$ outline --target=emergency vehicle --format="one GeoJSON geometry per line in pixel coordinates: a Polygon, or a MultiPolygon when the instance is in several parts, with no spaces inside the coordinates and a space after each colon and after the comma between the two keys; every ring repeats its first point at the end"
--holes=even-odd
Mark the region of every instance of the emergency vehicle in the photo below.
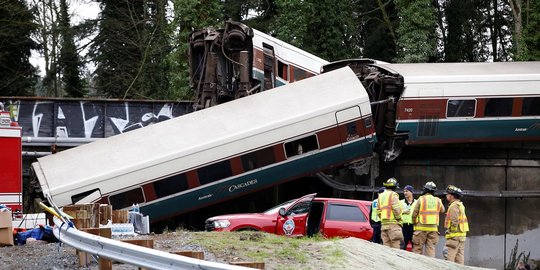
{"type": "Polygon", "coordinates": [[[4,210],[7,206],[14,213],[22,213],[22,143],[22,129],[12,118],[9,111],[4,110],[4,105],[0,102],[0,189],[0,204],[4,210]]]}

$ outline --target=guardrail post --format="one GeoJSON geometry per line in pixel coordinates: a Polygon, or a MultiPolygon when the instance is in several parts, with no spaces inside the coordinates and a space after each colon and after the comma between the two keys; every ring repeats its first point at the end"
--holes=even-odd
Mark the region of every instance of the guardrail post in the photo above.
{"type": "MultiPolygon", "coordinates": [[[[111,239],[112,233],[111,228],[86,228],[80,230],[91,234],[96,235],[107,238],[111,239]]],[[[79,265],[81,266],[87,266],[90,261],[89,258],[89,254],[85,252],[79,251],[77,249],[77,251],[79,255],[79,265]],[[82,263],[86,264],[82,265],[82,263]]],[[[99,269],[102,270],[112,270],[112,261],[109,260],[104,258],[99,258],[99,269]]]]}
{"type": "MultiPolygon", "coordinates": [[[[123,239],[122,242],[131,244],[148,248],[152,248],[153,250],[154,244],[153,239],[123,239]]],[[[146,268],[139,267],[139,270],[143,270],[146,268]]]]}
{"type": "Polygon", "coordinates": [[[257,269],[264,269],[265,267],[265,263],[263,262],[229,262],[229,264],[239,266],[247,267],[257,269]]]}
{"type": "Polygon", "coordinates": [[[204,260],[204,252],[200,251],[182,250],[180,251],[171,251],[170,253],[183,256],[189,257],[197,259],[204,260]]]}

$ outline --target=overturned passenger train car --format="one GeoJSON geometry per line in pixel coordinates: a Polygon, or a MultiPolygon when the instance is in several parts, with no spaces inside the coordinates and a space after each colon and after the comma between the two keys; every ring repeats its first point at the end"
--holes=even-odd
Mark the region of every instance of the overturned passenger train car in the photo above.
{"type": "Polygon", "coordinates": [[[371,156],[375,138],[375,133],[368,94],[351,69],[344,68],[284,86],[278,91],[266,91],[185,115],[166,121],[40,158],[31,166],[41,186],[43,194],[48,195],[60,206],[81,202],[98,202],[111,204],[114,209],[126,208],[135,203],[139,204],[142,212],[150,215],[152,221],[160,220],[271,186],[328,168],[371,156]]]}

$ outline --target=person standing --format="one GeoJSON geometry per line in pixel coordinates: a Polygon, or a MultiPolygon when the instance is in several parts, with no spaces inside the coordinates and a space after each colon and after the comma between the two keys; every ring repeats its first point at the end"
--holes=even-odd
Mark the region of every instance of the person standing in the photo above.
{"type": "Polygon", "coordinates": [[[401,204],[399,200],[399,195],[394,191],[398,186],[398,181],[394,178],[390,178],[383,183],[385,191],[379,195],[377,206],[377,212],[381,221],[381,236],[383,243],[383,245],[398,249],[400,248],[400,244],[403,239],[401,224],[401,217],[402,211],[401,204]]]}
{"type": "Polygon", "coordinates": [[[466,233],[469,231],[469,227],[464,205],[460,200],[462,196],[462,190],[454,185],[449,185],[446,190],[446,198],[449,203],[449,205],[444,225],[446,234],[445,235],[446,241],[445,245],[448,251],[447,260],[461,264],[464,264],[464,248],[466,237],[466,233]]]}
{"type": "Polygon", "coordinates": [[[424,185],[422,194],[418,199],[413,211],[412,218],[414,224],[413,243],[413,253],[422,254],[425,246],[425,256],[435,257],[435,247],[439,240],[439,234],[438,230],[439,222],[439,215],[444,213],[445,209],[440,198],[434,196],[436,190],[436,186],[434,182],[430,181],[424,185]]]}
{"type": "MultiPolygon", "coordinates": [[[[377,213],[377,205],[378,199],[374,199],[372,203],[370,213],[370,222],[371,226],[373,229],[373,235],[371,241],[375,243],[382,244],[381,233],[381,221],[378,214],[377,213]]],[[[379,195],[385,191],[385,190],[384,186],[377,191],[379,195]]]]}
{"type": "Polygon", "coordinates": [[[400,201],[403,209],[402,218],[403,225],[402,226],[403,236],[404,242],[401,248],[406,250],[409,242],[414,246],[412,242],[413,232],[412,214],[415,204],[418,201],[414,197],[414,190],[412,186],[406,185],[403,191],[405,198],[400,201]]]}

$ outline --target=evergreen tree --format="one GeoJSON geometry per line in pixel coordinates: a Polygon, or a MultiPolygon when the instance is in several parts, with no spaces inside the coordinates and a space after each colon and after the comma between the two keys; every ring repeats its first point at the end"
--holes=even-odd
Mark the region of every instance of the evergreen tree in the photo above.
{"type": "Polygon", "coordinates": [[[362,57],[375,59],[390,62],[394,60],[397,54],[397,50],[396,41],[394,33],[394,25],[396,25],[398,20],[396,8],[392,1],[387,1],[383,3],[381,1],[371,0],[362,0],[358,17],[359,27],[358,25],[359,45],[362,50],[362,57]]]}
{"type": "Polygon", "coordinates": [[[168,50],[167,44],[164,44],[165,36],[165,15],[166,0],[131,0],[127,1],[105,0],[100,0],[101,8],[99,32],[92,47],[92,56],[97,65],[96,72],[96,86],[98,91],[110,97],[123,98],[135,98],[139,99],[158,98],[162,97],[167,84],[163,53],[168,50]]]}
{"type": "Polygon", "coordinates": [[[60,31],[62,35],[62,45],[60,53],[59,68],[62,74],[62,79],[65,93],[71,97],[82,97],[87,93],[84,89],[80,74],[81,63],[79,57],[76,46],[75,46],[73,29],[70,24],[70,17],[68,13],[68,6],[66,0],[60,0],[60,12],[59,21],[60,31]]]}
{"type": "Polygon", "coordinates": [[[244,20],[243,22],[251,27],[266,33],[271,33],[274,31],[271,27],[277,15],[277,5],[276,0],[258,0],[254,1],[247,1],[252,3],[248,7],[256,13],[256,16],[251,17],[244,20]]]}
{"type": "Polygon", "coordinates": [[[481,18],[474,0],[449,0],[446,4],[445,11],[447,26],[447,40],[444,48],[445,60],[447,62],[468,62],[481,61],[486,60],[479,57],[478,51],[480,34],[479,36],[477,24],[481,18]]]}
{"type": "Polygon", "coordinates": [[[277,0],[276,2],[278,13],[271,27],[272,31],[271,31],[277,38],[300,48],[304,48],[305,37],[307,36],[308,26],[310,17],[309,15],[314,8],[312,4],[303,0],[277,0]],[[289,12],[294,11],[296,12],[289,12]]]}
{"type": "Polygon", "coordinates": [[[354,13],[350,6],[350,3],[344,1],[332,2],[321,0],[315,0],[308,3],[301,0],[277,0],[276,5],[278,9],[277,15],[274,26],[274,32],[278,38],[297,46],[322,58],[331,61],[360,56],[360,49],[357,45],[357,38],[356,36],[357,26],[354,19],[354,13]]]}
{"type": "Polygon", "coordinates": [[[360,55],[360,51],[356,44],[355,34],[357,27],[354,21],[354,10],[351,6],[351,2],[341,1],[332,2],[324,0],[313,0],[311,5],[312,9],[311,15],[308,20],[307,34],[304,41],[304,49],[305,49],[320,57],[329,61],[334,61],[349,58],[356,58],[360,55]]]}
{"type": "Polygon", "coordinates": [[[399,53],[398,54],[398,62],[427,62],[434,61],[437,54],[436,49],[437,42],[436,35],[436,11],[431,0],[418,0],[414,1],[408,0],[396,0],[396,5],[398,9],[398,14],[401,19],[397,29],[399,53]]]}
{"type": "Polygon", "coordinates": [[[24,0],[5,0],[0,6],[0,95],[5,96],[22,96],[32,94],[36,81],[36,71],[29,61],[31,50],[36,48],[36,44],[30,37],[31,33],[37,28],[33,21],[33,16],[24,0]]]}
{"type": "Polygon", "coordinates": [[[537,29],[540,29],[540,1],[526,1],[524,5],[523,36],[524,45],[526,48],[526,55],[524,55],[523,60],[534,61],[540,61],[540,31],[537,29]]]}

